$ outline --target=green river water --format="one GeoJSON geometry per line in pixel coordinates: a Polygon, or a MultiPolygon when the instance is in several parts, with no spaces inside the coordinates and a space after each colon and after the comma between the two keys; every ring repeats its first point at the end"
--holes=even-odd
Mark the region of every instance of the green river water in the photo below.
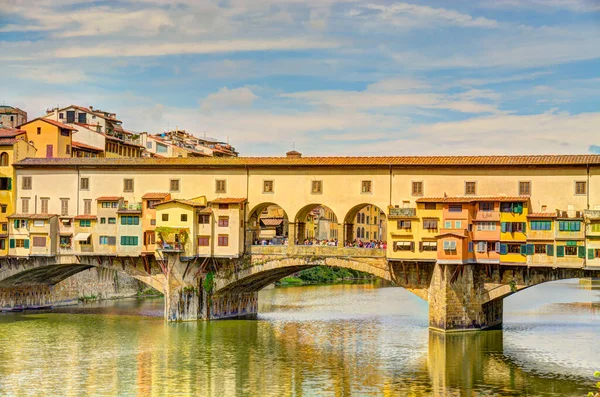
{"type": "Polygon", "coordinates": [[[162,320],[162,300],[129,300],[104,302],[38,314],[0,314],[0,396],[372,396],[585,396],[592,388],[594,370],[600,370],[600,291],[581,289],[576,281],[544,284],[521,292],[504,301],[504,331],[443,335],[427,329],[428,304],[401,288],[385,287],[378,283],[278,288],[260,291],[259,319],[170,324],[162,320]]]}

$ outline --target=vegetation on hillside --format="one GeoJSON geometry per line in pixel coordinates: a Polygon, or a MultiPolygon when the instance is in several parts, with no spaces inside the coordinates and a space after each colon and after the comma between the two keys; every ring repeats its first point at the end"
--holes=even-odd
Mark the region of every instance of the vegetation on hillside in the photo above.
{"type": "Polygon", "coordinates": [[[324,284],[340,282],[344,280],[361,279],[365,279],[374,278],[371,274],[344,268],[321,266],[315,267],[298,272],[292,277],[288,277],[283,279],[278,283],[287,285],[292,284],[324,284]]]}

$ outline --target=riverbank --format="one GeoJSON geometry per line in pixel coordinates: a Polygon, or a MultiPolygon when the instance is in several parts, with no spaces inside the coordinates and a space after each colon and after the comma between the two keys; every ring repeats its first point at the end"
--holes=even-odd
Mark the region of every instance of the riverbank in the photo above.
{"type": "Polygon", "coordinates": [[[276,285],[281,286],[307,285],[326,284],[332,284],[348,282],[367,281],[372,281],[378,279],[371,274],[344,268],[316,266],[316,267],[301,271],[291,276],[283,278],[276,283],[276,285]]]}

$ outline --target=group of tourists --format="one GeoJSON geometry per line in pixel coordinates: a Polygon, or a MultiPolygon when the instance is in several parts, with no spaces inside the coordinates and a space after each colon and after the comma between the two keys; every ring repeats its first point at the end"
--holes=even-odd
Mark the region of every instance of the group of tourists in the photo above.
{"type": "MultiPolygon", "coordinates": [[[[377,240],[365,241],[358,239],[351,242],[348,241],[344,243],[344,247],[351,248],[360,248],[383,249],[387,249],[387,244],[385,241],[377,240]]],[[[311,239],[307,238],[301,242],[297,238],[295,242],[297,245],[312,246],[338,246],[338,239],[311,239]]],[[[271,245],[281,245],[288,246],[289,244],[288,238],[275,238],[271,239],[258,239],[254,240],[254,245],[266,246],[271,245]]]]}
{"type": "Polygon", "coordinates": [[[382,249],[386,249],[388,244],[384,241],[378,240],[365,241],[359,240],[353,240],[355,241],[345,243],[345,247],[364,248],[382,249]]]}

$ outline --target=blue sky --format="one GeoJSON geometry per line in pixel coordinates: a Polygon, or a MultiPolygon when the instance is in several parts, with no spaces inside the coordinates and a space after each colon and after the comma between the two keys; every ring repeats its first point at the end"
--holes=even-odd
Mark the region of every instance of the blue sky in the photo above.
{"type": "Polygon", "coordinates": [[[600,0],[434,0],[417,2],[333,0],[171,0],[85,1],[75,0],[1,0],[0,5],[0,64],[2,68],[1,102],[26,109],[31,119],[42,114],[46,108],[76,104],[114,111],[129,130],[159,132],[177,126],[195,134],[227,139],[244,155],[281,155],[294,146],[306,155],[358,155],[600,153],[600,0]]]}

